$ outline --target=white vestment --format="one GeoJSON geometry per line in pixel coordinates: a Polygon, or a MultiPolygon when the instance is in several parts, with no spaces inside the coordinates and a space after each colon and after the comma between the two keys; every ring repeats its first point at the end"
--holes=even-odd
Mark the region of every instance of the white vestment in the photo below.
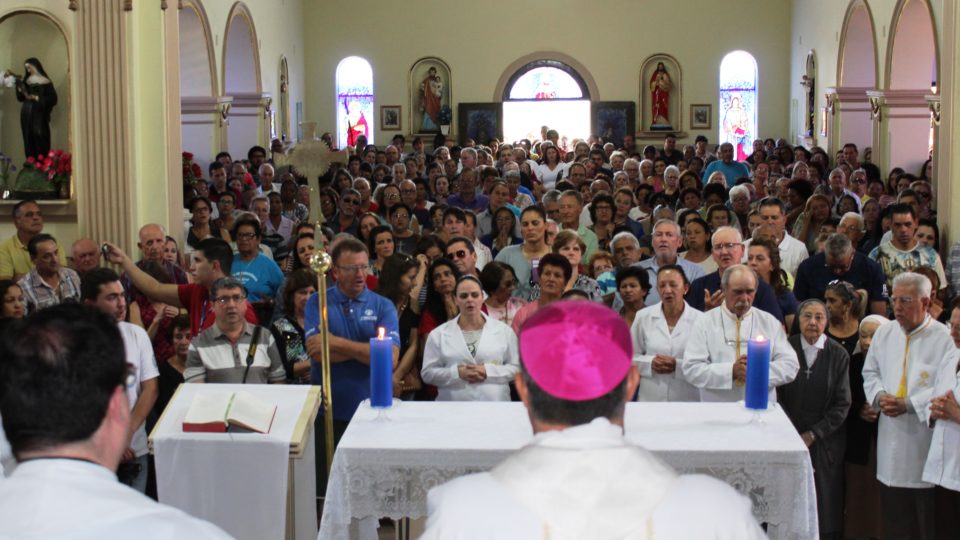
{"type": "Polygon", "coordinates": [[[672,331],[668,328],[666,318],[663,313],[662,303],[657,303],[638,311],[631,328],[634,349],[633,362],[638,365],[641,376],[637,401],[662,401],[695,402],[700,400],[699,390],[684,378],[681,367],[687,341],[703,314],[685,302],[684,310],[672,331]],[[675,357],[677,361],[675,372],[667,374],[656,373],[652,369],[652,361],[657,354],[675,357]]]}
{"type": "MultiPolygon", "coordinates": [[[[942,364],[953,356],[954,344],[945,326],[931,319],[928,315],[920,326],[911,332],[908,356],[906,363],[908,412],[896,417],[881,414],[879,419],[877,449],[877,479],[888,486],[907,488],[928,488],[933,486],[921,479],[933,432],[927,425],[928,404],[933,394],[934,382],[942,364]]],[[[881,324],[874,335],[862,370],[866,400],[879,410],[878,399],[882,392],[896,396],[904,369],[904,356],[908,338],[897,320],[881,324]]]]}
{"type": "Polygon", "coordinates": [[[233,538],[216,526],[188,515],[181,511],[154,501],[118,481],[112,472],[100,465],[85,461],[66,459],[39,459],[22,462],[8,479],[0,485],[0,539],[15,538],[90,540],[123,539],[152,540],[186,539],[197,540],[233,538]]]}
{"type": "Polygon", "coordinates": [[[630,443],[623,437],[621,428],[599,417],[589,424],[538,434],[532,442],[489,472],[465,476],[433,489],[429,493],[427,530],[420,540],[512,539],[595,540],[618,539],[709,539],[749,540],[766,538],[752,515],[750,501],[722,482],[704,475],[678,476],[670,468],[644,449],[630,443]]]}
{"type": "MultiPolygon", "coordinates": [[[[724,304],[705,313],[700,319],[691,335],[684,352],[683,375],[690,383],[699,388],[701,401],[713,401],[734,402],[745,399],[745,385],[734,384],[733,365],[737,357],[737,321],[735,315],[724,304]]],[[[761,310],[751,308],[741,319],[739,333],[739,356],[747,355],[748,340],[761,336],[770,341],[771,350],[769,384],[769,403],[776,403],[776,387],[786,384],[794,380],[799,370],[799,362],[795,351],[789,344],[781,323],[773,316],[761,310]]]]}
{"type": "MultiPolygon", "coordinates": [[[[935,421],[933,434],[922,477],[923,480],[955,491],[960,491],[960,423],[941,419],[935,421]]],[[[936,380],[932,397],[939,397],[952,389],[955,399],[960,398],[960,373],[957,369],[960,358],[960,350],[953,352],[951,356],[941,364],[936,380]]],[[[929,422],[929,405],[926,409],[929,422]]]]}
{"type": "Polygon", "coordinates": [[[475,354],[471,353],[462,330],[458,323],[460,315],[437,327],[428,336],[425,346],[421,375],[424,382],[438,387],[438,401],[510,401],[509,385],[519,368],[519,361],[517,337],[510,326],[483,314],[485,321],[479,341],[475,345],[475,354]],[[482,383],[468,383],[459,377],[459,364],[484,364],[487,377],[482,383]]]}

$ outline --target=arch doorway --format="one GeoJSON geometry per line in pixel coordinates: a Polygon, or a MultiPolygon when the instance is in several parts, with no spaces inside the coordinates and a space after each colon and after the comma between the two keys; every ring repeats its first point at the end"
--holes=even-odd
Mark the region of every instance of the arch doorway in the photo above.
{"type": "Polygon", "coordinates": [[[889,165],[903,167],[907,172],[917,173],[930,154],[934,143],[929,111],[923,95],[934,93],[938,79],[938,58],[935,33],[930,5],[924,0],[901,0],[892,25],[891,44],[888,48],[888,69],[886,101],[891,110],[886,131],[889,135],[889,165]]]}
{"type": "Polygon", "coordinates": [[[872,145],[872,119],[865,92],[877,88],[876,49],[873,19],[868,6],[863,0],[855,0],[849,7],[844,28],[841,37],[838,80],[840,97],[837,148],[846,143],[854,143],[861,149],[872,145]]]}
{"type": "Polygon", "coordinates": [[[579,72],[569,65],[558,60],[541,59],[530,62],[518,69],[510,78],[504,88],[502,97],[503,107],[503,134],[506,141],[542,139],[541,126],[547,126],[558,131],[561,136],[571,141],[575,138],[586,139],[591,133],[591,96],[589,87],[579,72]]]}
{"type": "Polygon", "coordinates": [[[181,127],[182,149],[193,154],[195,160],[205,171],[216,152],[217,107],[218,84],[215,68],[214,47],[209,22],[202,4],[193,0],[186,0],[179,14],[180,86],[181,108],[181,127]]]}
{"type": "Polygon", "coordinates": [[[260,110],[261,88],[260,65],[256,34],[252,17],[247,7],[239,1],[233,7],[229,16],[224,38],[223,67],[223,95],[233,98],[229,116],[229,125],[227,131],[227,149],[235,159],[243,159],[251,147],[260,143],[260,110]]]}

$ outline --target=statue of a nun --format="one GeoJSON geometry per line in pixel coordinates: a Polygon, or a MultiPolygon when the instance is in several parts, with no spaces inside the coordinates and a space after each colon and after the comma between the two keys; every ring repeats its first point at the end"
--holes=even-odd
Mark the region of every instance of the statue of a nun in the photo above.
{"type": "Polygon", "coordinates": [[[25,61],[25,76],[16,83],[16,98],[23,103],[21,110],[21,126],[24,143],[24,152],[27,157],[42,155],[46,156],[51,147],[50,116],[52,110],[57,103],[57,95],[52,82],[47,75],[38,59],[30,58],[25,61]]]}

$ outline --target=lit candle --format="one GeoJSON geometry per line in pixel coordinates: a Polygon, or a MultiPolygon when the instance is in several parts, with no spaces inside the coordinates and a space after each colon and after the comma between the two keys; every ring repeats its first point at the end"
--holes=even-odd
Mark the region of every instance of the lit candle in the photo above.
{"type": "Polygon", "coordinates": [[[377,408],[391,407],[393,400],[392,369],[392,340],[385,339],[385,328],[381,327],[378,330],[378,337],[369,339],[370,349],[370,394],[371,406],[377,408]]]}
{"type": "Polygon", "coordinates": [[[748,341],[746,382],[745,395],[745,404],[748,409],[759,410],[766,410],[768,406],[769,390],[769,377],[771,346],[769,341],[761,335],[748,341]]]}

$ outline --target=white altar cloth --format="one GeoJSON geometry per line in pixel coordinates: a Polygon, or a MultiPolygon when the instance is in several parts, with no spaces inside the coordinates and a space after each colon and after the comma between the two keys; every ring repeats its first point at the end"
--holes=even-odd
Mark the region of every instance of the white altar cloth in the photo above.
{"type": "Polygon", "coordinates": [[[159,500],[199,518],[213,522],[238,539],[284,538],[286,523],[287,486],[290,448],[295,426],[306,401],[310,386],[277,385],[183,384],[151,435],[155,457],[159,500]],[[269,434],[182,432],[182,422],[194,396],[200,392],[223,392],[244,391],[278,408],[269,434]]]}
{"type": "MultiPolygon", "coordinates": [[[[321,523],[319,539],[341,539],[353,536],[366,540],[375,529],[376,518],[425,517],[426,495],[431,488],[461,475],[488,470],[531,440],[532,430],[522,403],[472,402],[403,402],[388,413],[389,421],[376,420],[376,413],[364,404],[356,412],[335,453],[321,523]]],[[[816,501],[812,467],[807,449],[780,407],[761,415],[763,424],[751,423],[752,414],[736,403],[628,403],[625,417],[626,435],[632,441],[648,449],[683,474],[699,473],[710,475],[728,483],[751,500],[758,521],[767,523],[770,538],[809,539],[818,538],[816,501]]]]}

